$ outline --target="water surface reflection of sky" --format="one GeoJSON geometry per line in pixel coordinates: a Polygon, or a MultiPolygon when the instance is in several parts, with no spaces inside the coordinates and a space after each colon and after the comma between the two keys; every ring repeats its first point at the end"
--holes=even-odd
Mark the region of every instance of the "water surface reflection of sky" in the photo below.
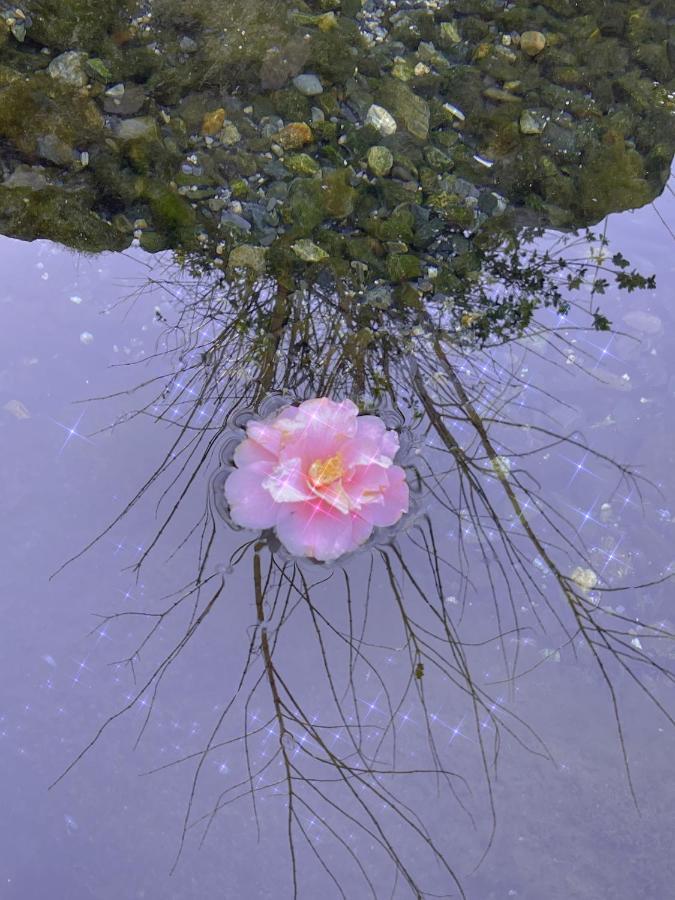
{"type": "MultiPolygon", "coordinates": [[[[232,575],[226,599],[158,699],[152,725],[134,750],[146,700],[112,725],[96,748],[51,793],[46,789],[101,724],[134,690],[129,668],[114,665],[129,649],[127,624],[102,625],[98,615],[153,603],[189,580],[191,544],[171,558],[169,545],[152,556],[138,580],[129,570],[156,523],[154,502],[142,505],[53,581],[48,577],[113,518],[146,477],[172,435],[146,417],[102,431],[135,403],[125,391],[166,370],[166,360],[152,358],[161,332],[154,307],[171,312],[161,294],[120,303],[148,274],[142,255],[82,257],[40,241],[30,244],[2,238],[0,433],[3,447],[2,634],[0,710],[3,810],[0,858],[1,895],[9,900],[146,898],[283,897],[290,895],[283,809],[272,797],[262,800],[260,843],[248,802],[223,809],[202,848],[190,841],[179,867],[170,877],[190,782],[190,772],[177,766],[147,778],[138,775],[199,747],[238,672],[238,658],[255,617],[248,571],[232,575]],[[82,404],[74,401],[112,394],[111,400],[82,404]]],[[[409,798],[422,804],[434,833],[439,833],[469,898],[668,898],[675,880],[672,846],[674,731],[625,677],[616,682],[626,725],[626,743],[641,808],[638,816],[630,797],[605,687],[591,666],[561,654],[519,680],[506,701],[543,736],[557,764],[526,754],[513,743],[504,748],[494,789],[498,823],[492,849],[475,872],[489,830],[479,798],[476,824],[420,779],[409,798]]],[[[569,405],[551,411],[565,430],[579,429],[592,446],[634,464],[661,489],[639,496],[617,489],[587,454],[563,447],[532,464],[549,500],[567,509],[605,582],[647,581],[662,574],[674,559],[675,495],[672,411],[675,389],[674,240],[666,225],[675,222],[675,199],[667,192],[651,208],[611,217],[607,234],[638,269],[657,273],[657,291],[603,298],[603,309],[623,334],[573,334],[561,370],[530,357],[526,375],[532,385],[544,384],[569,405]],[[568,353],[584,358],[591,375],[578,372],[568,353]]],[[[464,776],[481,778],[477,749],[451,694],[439,690],[434,725],[464,776]]],[[[620,594],[610,602],[626,612],[674,622],[671,587],[667,585],[620,594]]],[[[302,852],[303,897],[339,895],[311,853],[302,852]]],[[[225,748],[208,761],[207,786],[215,794],[241,763],[237,750],[225,748]]],[[[424,725],[401,709],[402,752],[414,758],[424,725]]],[[[357,696],[376,727],[381,696],[365,674],[357,696]]],[[[181,513],[187,530],[202,513],[206,482],[196,485],[181,513]]],[[[522,649],[536,662],[551,648],[541,633],[522,649]]],[[[390,896],[390,870],[382,859],[377,896],[390,896]]],[[[298,677],[312,678],[300,645],[293,663],[298,677]]],[[[364,895],[347,873],[342,888],[350,900],[364,895]]],[[[307,827],[327,843],[325,830],[308,816],[307,827]]],[[[322,697],[308,689],[308,700],[320,715],[322,697]]],[[[435,890],[449,889],[439,873],[429,874],[435,890]]],[[[223,553],[239,539],[222,534],[223,553]]],[[[375,606],[386,634],[386,607],[375,606]]],[[[356,852],[367,856],[372,850],[361,839],[356,852]]],[[[330,604],[330,586],[320,596],[330,604]]]]}

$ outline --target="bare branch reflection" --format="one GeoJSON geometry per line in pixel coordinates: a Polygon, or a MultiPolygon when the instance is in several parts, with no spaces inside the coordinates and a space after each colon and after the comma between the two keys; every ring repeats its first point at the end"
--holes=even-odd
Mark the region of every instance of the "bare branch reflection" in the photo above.
{"type": "Polygon", "coordinates": [[[348,897],[340,873],[348,863],[359,880],[359,896],[407,890],[414,897],[464,895],[455,850],[428,825],[424,806],[442,794],[482,837],[484,856],[493,841],[498,817],[493,784],[505,744],[553,761],[544,737],[519,716],[512,701],[517,684],[548,658],[531,652],[534,635],[549,635],[552,651],[590,660],[606,686],[630,790],[637,804],[615,678],[626,675],[672,725],[674,719],[654,687],[654,676],[671,683],[674,675],[653,651],[653,642],[673,640],[668,627],[651,625],[608,605],[609,593],[626,588],[597,574],[577,524],[538,478],[536,462],[554,449],[571,448],[611,472],[618,490],[652,491],[648,481],[588,442],[581,433],[556,426],[556,385],[532,383],[522,374],[529,358],[587,369],[560,327],[606,329],[610,324],[595,303],[611,279],[627,291],[652,285],[618,254],[609,257],[606,238],[588,234],[555,239],[531,232],[489,235],[473,249],[481,265],[471,276],[420,290],[359,283],[356,275],[334,279],[318,268],[313,280],[255,281],[214,269],[206,252],[154,273],[133,299],[146,302],[156,289],[174,298],[157,355],[166,358],[166,374],[139,383],[126,422],[142,415],[172,429],[173,439],[137,492],[92,544],[115,527],[138,503],[154,500],[159,522],[135,566],[137,573],[167,538],[177,550],[196,540],[200,551],[193,578],[153,610],[122,610],[104,619],[138,626],[137,644],[125,660],[136,685],[129,702],[109,717],[66,771],[70,771],[113,722],[139,703],[146,705],[138,741],[150,721],[156,699],[176,661],[219,607],[244,602],[230,589],[234,574],[250,572],[250,600],[255,610],[238,679],[232,685],[202,747],[158,767],[190,766],[192,777],[175,864],[194,830],[205,840],[219,812],[234,803],[249,802],[260,834],[270,798],[282,809],[294,896],[302,894],[303,862],[310,854],[342,897],[348,897]],[[291,558],[271,533],[248,534],[223,565],[223,485],[245,422],[287,404],[315,396],[350,397],[365,411],[374,411],[403,437],[400,458],[415,500],[403,524],[380,532],[362,549],[330,565],[291,558]],[[225,746],[236,749],[238,763],[218,795],[201,790],[206,762],[225,746]],[[457,763],[457,743],[464,742],[481,762],[482,783],[473,785],[457,763]],[[210,498],[198,520],[185,527],[184,503],[208,481],[210,498]],[[393,882],[386,892],[372,880],[375,860],[388,860],[393,882]],[[172,633],[171,649],[148,667],[159,629],[172,633]]]}

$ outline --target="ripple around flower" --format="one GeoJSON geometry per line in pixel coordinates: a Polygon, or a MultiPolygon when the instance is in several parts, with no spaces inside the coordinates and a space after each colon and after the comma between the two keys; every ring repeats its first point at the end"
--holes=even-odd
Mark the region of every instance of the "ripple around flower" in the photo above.
{"type": "Polygon", "coordinates": [[[326,562],[333,561],[363,545],[376,530],[394,526],[409,509],[409,490],[404,469],[393,462],[399,452],[399,434],[387,426],[380,416],[359,414],[358,408],[350,399],[337,402],[325,397],[307,400],[297,405],[275,405],[266,417],[247,419],[244,440],[226,442],[222,455],[225,470],[218,474],[214,486],[217,508],[234,526],[273,531],[290,555],[326,562]]]}

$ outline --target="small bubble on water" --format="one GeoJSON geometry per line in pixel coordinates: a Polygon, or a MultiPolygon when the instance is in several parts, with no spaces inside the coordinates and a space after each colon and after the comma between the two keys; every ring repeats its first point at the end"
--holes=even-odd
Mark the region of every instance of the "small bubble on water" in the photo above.
{"type": "Polygon", "coordinates": [[[93,342],[94,338],[93,334],[87,331],[85,331],[80,334],[79,338],[81,343],[85,345],[89,345],[93,342]]]}

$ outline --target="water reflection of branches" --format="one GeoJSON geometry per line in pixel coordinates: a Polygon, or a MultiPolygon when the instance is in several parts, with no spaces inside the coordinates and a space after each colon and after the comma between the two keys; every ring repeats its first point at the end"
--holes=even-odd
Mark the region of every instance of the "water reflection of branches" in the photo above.
{"type": "MultiPolygon", "coordinates": [[[[178,283],[174,271],[149,283],[173,294],[173,321],[156,353],[180,360],[177,369],[139,384],[140,405],[135,413],[172,425],[176,433],[160,463],[104,534],[156,487],[160,522],[137,564],[138,571],[177,518],[187,497],[211,470],[225,432],[260,409],[269,395],[351,397],[407,422],[415,439],[406,463],[410,482],[423,498],[405,533],[329,570],[324,567],[314,583],[304,565],[285,558],[267,537],[241,545],[225,572],[213,570],[219,531],[211,503],[178,544],[198,539],[199,562],[195,578],[159,612],[123,611],[108,619],[142,618],[150,625],[128,662],[135,678],[140,655],[163,624],[184,614],[186,621],[174,647],[141,682],[128,704],[108,719],[72,766],[97,740],[109,724],[151,694],[138,740],[148,725],[159,688],[174,663],[225,594],[230,570],[252,563],[256,620],[239,680],[203,748],[167,765],[196,762],[178,856],[191,829],[201,824],[207,834],[219,810],[248,796],[259,828],[259,796],[284,796],[294,893],[299,893],[299,836],[343,897],[336,863],[314,844],[304,816],[319,820],[376,897],[372,871],[348,837],[354,830],[376,845],[414,897],[430,895],[418,874],[426,869],[405,847],[423,848],[442,869],[441,886],[463,892],[447,854],[400,785],[433,775],[474,824],[466,778],[450,768],[432,709],[440,692],[451,690],[464,703],[479,756],[491,826],[484,848],[489,849],[497,821],[492,785],[503,740],[507,737],[532,753],[551,758],[544,741],[494,692],[541,664],[521,660],[525,607],[541,632],[557,632],[560,648],[587,649],[607,688],[633,797],[621,712],[613,680],[615,671],[624,671],[672,722],[643,673],[673,676],[631,637],[637,621],[608,608],[573,576],[573,566],[591,566],[572,521],[543,493],[530,468],[531,458],[563,443],[584,450],[640,492],[641,482],[631,470],[590,447],[578,433],[562,433],[536,401],[525,403],[519,367],[494,348],[508,344],[521,353],[523,336],[542,342],[533,352],[556,363],[566,348],[564,336],[535,324],[534,312],[543,305],[565,315],[574,303],[569,292],[582,288],[590,296],[589,325],[603,329],[608,322],[591,303],[607,284],[603,269],[627,289],[650,285],[616,253],[608,265],[604,237],[589,265],[587,253],[574,257],[586,239],[576,237],[543,251],[514,240],[507,248],[486,242],[481,251],[482,275],[426,291],[366,289],[348,281],[288,284],[215,277],[198,258],[186,261],[178,283]],[[219,747],[241,743],[245,769],[203,814],[194,813],[205,762],[219,747]],[[309,714],[310,695],[293,686],[283,638],[290,635],[317,656],[312,678],[323,678],[321,721],[309,714]],[[427,758],[423,766],[410,764],[400,745],[401,718],[408,702],[424,722],[427,758]],[[383,705],[377,725],[366,720],[358,687],[365,674],[376,682],[383,705]],[[475,676],[483,650],[496,644],[500,649],[503,673],[482,685],[475,676]],[[485,589],[492,596],[494,631],[469,611],[471,592],[485,589]],[[369,617],[375,584],[384,583],[397,620],[369,617]],[[249,712],[262,692],[272,713],[262,726],[250,727],[249,712]],[[255,744],[264,733],[273,735],[278,749],[265,761],[255,761],[255,744]],[[321,603],[326,582],[333,588],[342,580],[344,609],[321,603]],[[438,530],[449,522],[455,523],[456,551],[439,546],[438,530]],[[383,657],[403,651],[408,663],[395,676],[383,666],[383,657]],[[243,735],[221,738],[239,710],[247,717],[243,735]],[[533,553],[559,589],[553,596],[533,567],[533,553]],[[447,602],[449,580],[459,585],[456,611],[447,602]],[[365,584],[364,598],[357,601],[354,587],[365,584]],[[405,825],[406,841],[395,834],[405,825]]],[[[546,407],[556,397],[535,384],[534,391],[546,407]]],[[[667,637],[665,629],[651,628],[651,637],[667,637]]]]}

